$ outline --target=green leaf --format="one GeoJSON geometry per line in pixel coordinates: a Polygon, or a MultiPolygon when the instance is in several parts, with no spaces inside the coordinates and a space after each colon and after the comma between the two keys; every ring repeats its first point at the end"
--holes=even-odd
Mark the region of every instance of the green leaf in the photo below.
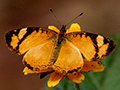
{"type": "MultiPolygon", "coordinates": [[[[117,43],[117,47],[116,48],[108,57],[103,60],[102,61],[103,65],[106,66],[105,70],[102,72],[92,72],[92,71],[87,73],[83,73],[85,76],[85,80],[81,83],[79,84],[81,89],[82,90],[120,90],[120,33],[119,33],[115,35],[110,37],[109,38],[113,40],[117,43]]],[[[75,90],[75,87],[73,82],[69,80],[65,77],[64,77],[57,86],[51,88],[47,87],[47,86],[46,84],[43,90],[75,90]]]]}

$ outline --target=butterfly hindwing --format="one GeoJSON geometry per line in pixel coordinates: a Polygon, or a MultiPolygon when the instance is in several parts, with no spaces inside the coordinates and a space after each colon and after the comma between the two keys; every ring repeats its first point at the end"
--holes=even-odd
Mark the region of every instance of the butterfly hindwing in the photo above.
{"type": "Polygon", "coordinates": [[[103,59],[109,55],[114,49],[116,47],[116,43],[113,41],[100,35],[90,33],[86,32],[74,32],[66,34],[66,38],[74,44],[80,51],[86,59],[90,61],[103,59]]]}
{"type": "Polygon", "coordinates": [[[66,40],[62,46],[60,50],[59,56],[58,57],[55,63],[54,62],[54,66],[53,69],[58,72],[61,73],[65,74],[77,72],[77,71],[81,70],[82,67],[84,63],[83,60],[82,56],[79,50],[79,49],[76,48],[72,43],[67,40],[66,40]]]}
{"type": "Polygon", "coordinates": [[[10,31],[7,33],[6,34],[5,39],[6,37],[6,42],[10,50],[17,54],[22,54],[24,53],[31,48],[39,44],[44,42],[46,40],[54,37],[54,36],[58,33],[52,30],[48,29],[47,29],[36,27],[31,27],[27,28],[22,28],[15,30],[10,31]]]}
{"type": "Polygon", "coordinates": [[[55,43],[54,39],[50,39],[52,40],[45,40],[47,41],[34,47],[29,50],[28,51],[24,56],[23,58],[23,62],[25,65],[26,66],[30,69],[36,72],[37,73],[43,72],[47,70],[48,71],[52,69],[53,62],[52,64],[51,60],[52,54],[54,49],[55,43]]]}

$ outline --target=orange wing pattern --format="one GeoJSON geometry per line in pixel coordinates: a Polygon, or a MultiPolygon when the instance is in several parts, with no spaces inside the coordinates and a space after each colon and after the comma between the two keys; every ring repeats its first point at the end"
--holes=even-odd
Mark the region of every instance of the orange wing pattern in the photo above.
{"type": "Polygon", "coordinates": [[[23,58],[23,62],[25,65],[26,66],[30,69],[37,73],[44,72],[45,71],[46,72],[52,69],[53,62],[52,64],[51,59],[51,58],[54,48],[55,44],[54,46],[55,42],[55,40],[53,39],[49,40],[45,40],[47,41],[43,43],[36,46],[32,48],[25,54],[23,58]]]}
{"type": "Polygon", "coordinates": [[[82,56],[78,49],[70,42],[67,40],[66,41],[61,48],[58,58],[54,64],[53,69],[58,72],[61,73],[65,74],[70,73],[71,73],[81,70],[82,67],[84,63],[83,60],[82,56]]]}
{"type": "Polygon", "coordinates": [[[10,50],[17,54],[22,54],[24,53],[31,48],[40,44],[44,42],[45,40],[53,38],[57,33],[58,32],[49,29],[45,29],[37,27],[33,28],[22,28],[17,30],[13,30],[8,32],[5,37],[6,38],[6,42],[10,50]]]}
{"type": "Polygon", "coordinates": [[[91,61],[96,60],[103,59],[109,55],[113,50],[116,46],[116,43],[113,41],[100,35],[90,33],[84,32],[74,32],[66,34],[66,38],[74,44],[80,51],[87,60],[91,61]]]}

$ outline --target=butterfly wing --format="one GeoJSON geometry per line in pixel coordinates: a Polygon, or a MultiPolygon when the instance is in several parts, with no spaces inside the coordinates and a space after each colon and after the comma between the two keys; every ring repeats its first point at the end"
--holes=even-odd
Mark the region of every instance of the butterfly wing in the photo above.
{"type": "Polygon", "coordinates": [[[32,27],[34,28],[28,27],[30,28],[21,28],[17,30],[13,30],[8,32],[9,33],[6,33],[5,37],[7,45],[11,51],[17,54],[22,54],[24,53],[31,48],[38,45],[39,44],[44,42],[45,40],[53,38],[57,33],[58,32],[53,31],[53,30],[36,27],[32,27]]]}
{"type": "Polygon", "coordinates": [[[25,65],[26,66],[30,69],[37,73],[45,72],[53,70],[52,69],[52,64],[53,64],[51,60],[51,58],[54,48],[55,44],[55,40],[53,39],[49,40],[46,40],[45,42],[34,47],[29,50],[28,51],[24,56],[23,58],[23,62],[25,65]]]}
{"type": "Polygon", "coordinates": [[[74,44],[72,45],[75,45],[80,51],[86,59],[90,61],[103,59],[109,55],[114,49],[116,47],[116,43],[113,41],[100,35],[90,33],[86,32],[74,32],[66,34],[66,38],[74,44]]]}
{"type": "Polygon", "coordinates": [[[81,69],[83,65],[83,59],[81,54],[79,50],[79,49],[76,48],[72,43],[67,40],[66,40],[60,50],[59,55],[55,63],[54,64],[53,69],[58,72],[61,73],[65,74],[69,73],[73,73],[77,71],[81,70],[81,69]]]}

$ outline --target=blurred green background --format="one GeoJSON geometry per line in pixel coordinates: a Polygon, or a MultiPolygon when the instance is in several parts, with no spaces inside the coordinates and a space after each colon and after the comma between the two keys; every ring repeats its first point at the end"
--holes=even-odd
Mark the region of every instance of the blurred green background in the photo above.
{"type": "MultiPolygon", "coordinates": [[[[106,70],[102,73],[96,73],[90,72],[87,74],[85,73],[86,78],[84,82],[80,84],[82,90],[120,90],[120,64],[119,66],[120,60],[120,44],[119,46],[120,38],[120,34],[117,32],[120,32],[120,0],[0,0],[0,53],[0,90],[41,90],[44,86],[46,82],[46,78],[40,80],[38,75],[34,74],[34,75],[23,76],[22,70],[24,67],[21,61],[22,60],[22,56],[18,56],[12,53],[11,52],[6,46],[4,38],[5,33],[9,31],[10,30],[17,29],[21,27],[37,27],[35,26],[43,27],[47,28],[48,25],[54,25],[60,28],[58,23],[54,16],[53,16],[49,10],[49,8],[52,8],[54,12],[62,24],[66,24],[67,23],[76,16],[82,12],[84,12],[84,15],[80,17],[76,20],[73,22],[76,22],[80,24],[82,28],[83,31],[92,32],[97,34],[101,34],[108,37],[108,36],[115,35],[110,38],[113,39],[118,43],[116,50],[107,59],[103,60],[103,64],[106,66],[106,70]]],[[[59,85],[55,88],[50,88],[53,90],[57,88],[59,89],[56,90],[74,90],[73,83],[72,83],[64,78],[59,85]],[[65,82],[69,82],[67,86],[65,82]],[[59,88],[60,86],[62,88],[60,89],[59,88]]],[[[49,89],[46,86],[45,89],[49,89]]],[[[69,26],[68,24],[67,29],[69,26]]]]}

